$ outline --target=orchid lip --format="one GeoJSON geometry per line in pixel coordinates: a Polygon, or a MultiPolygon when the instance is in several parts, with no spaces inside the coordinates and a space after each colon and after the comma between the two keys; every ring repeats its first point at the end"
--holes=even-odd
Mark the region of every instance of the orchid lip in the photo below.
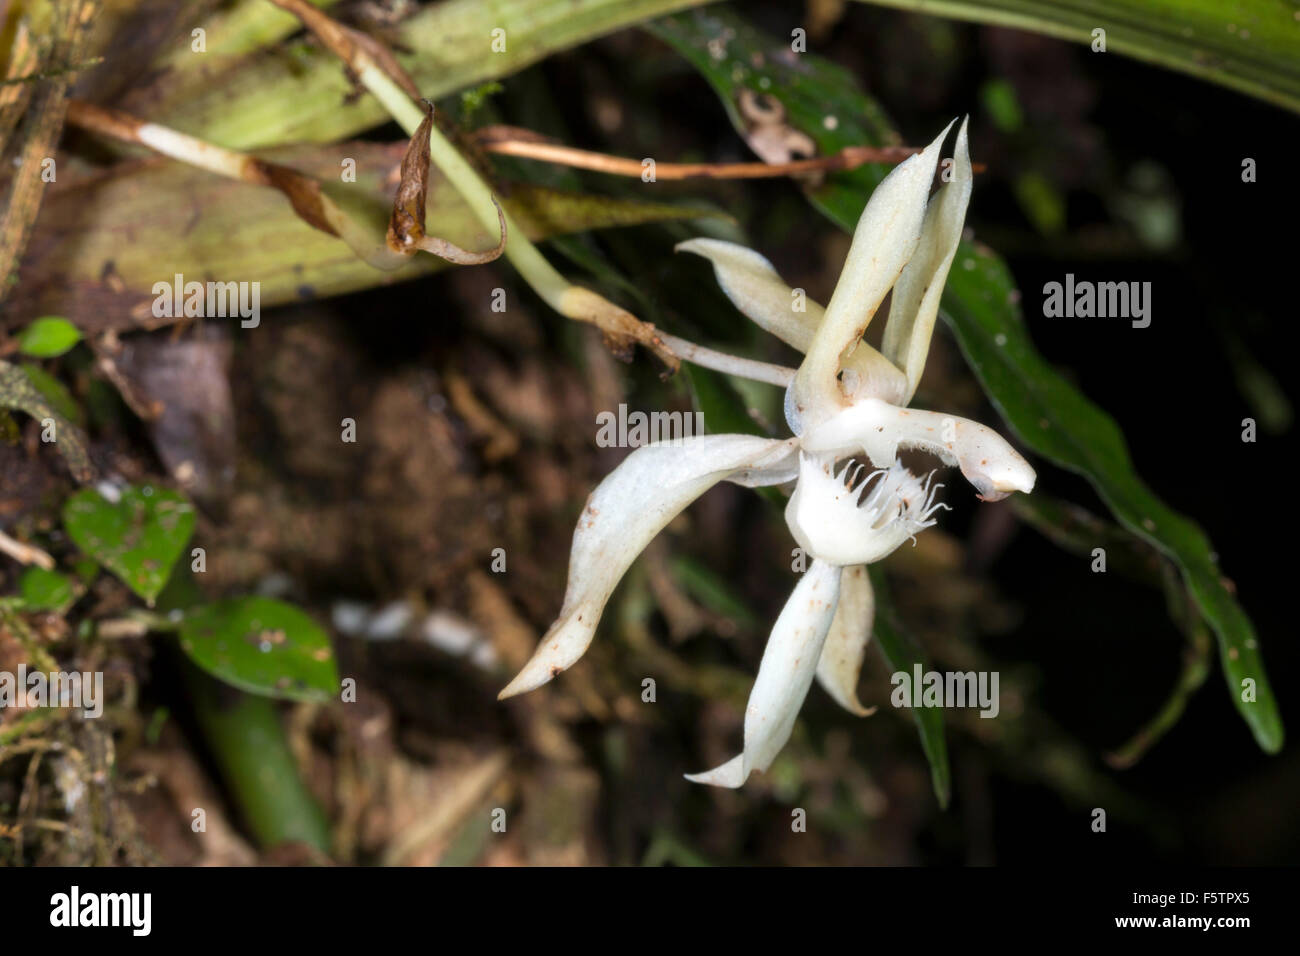
{"type": "Polygon", "coordinates": [[[832,459],[801,455],[799,483],[787,506],[786,518],[793,536],[811,556],[839,566],[872,563],[882,559],[924,529],[935,524],[934,513],[949,506],[935,500],[942,485],[933,483],[933,472],[924,479],[915,476],[899,462],[863,475],[866,465],[851,459],[836,473],[832,459]]]}

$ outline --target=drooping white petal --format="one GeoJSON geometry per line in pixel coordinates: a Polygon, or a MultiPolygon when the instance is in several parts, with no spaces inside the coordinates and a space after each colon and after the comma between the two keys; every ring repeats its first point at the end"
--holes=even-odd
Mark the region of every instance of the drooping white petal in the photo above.
{"type": "Polygon", "coordinates": [[[997,432],[977,422],[946,414],[898,407],[875,399],[863,399],[803,435],[803,446],[807,451],[840,457],[864,452],[877,467],[889,467],[897,458],[899,448],[920,448],[935,454],[948,464],[957,466],[985,500],[999,500],[1014,491],[1031,492],[1036,478],[1034,468],[997,432]]]}
{"type": "Polygon", "coordinates": [[[502,699],[537,688],[576,662],[590,645],[607,600],[620,579],[649,541],[689,504],[717,482],[738,474],[760,482],[765,476],[783,481],[780,463],[790,457],[795,444],[793,439],[781,441],[751,435],[701,435],[678,441],[657,443],[637,449],[600,483],[588,499],[575,531],[570,555],[568,583],[561,614],[543,638],[530,661],[499,695],[502,699]]]}
{"type": "Polygon", "coordinates": [[[766,771],[790,736],[795,720],[812,682],[838,599],[841,568],[814,560],[795,588],[775,624],[767,643],[756,680],[749,696],[744,723],[744,748],[742,754],[710,771],[686,777],[693,782],[733,788],[741,786],[753,770],[766,771]]]}
{"type": "Polygon", "coordinates": [[[866,708],[859,702],[856,691],[867,646],[872,636],[875,610],[874,594],[866,565],[843,567],[840,583],[839,601],[817,667],[816,676],[819,684],[840,705],[857,716],[869,716],[876,708],[866,708]]]}
{"type": "Polygon", "coordinates": [[[740,244],[709,238],[697,238],[676,244],[675,251],[695,253],[711,261],[720,287],[737,309],[766,331],[802,352],[806,351],[826,311],[821,305],[805,296],[800,299],[778,273],[770,261],[754,250],[740,244]],[[805,311],[796,311],[796,305],[802,305],[805,311]]]}
{"type": "Polygon", "coordinates": [[[924,221],[927,198],[949,126],[925,150],[901,163],[876,187],[857,225],[846,262],[822,322],[796,377],[795,387],[800,410],[805,422],[827,417],[843,402],[839,400],[838,375],[844,350],[858,342],[874,314],[916,250],[924,221]]]}
{"type": "Polygon", "coordinates": [[[907,379],[907,394],[896,404],[905,405],[915,393],[924,368],[944,286],[959,244],[973,183],[967,136],[967,121],[963,121],[956,138],[950,181],[944,184],[929,202],[918,247],[894,286],[889,315],[882,343],[883,354],[905,372],[907,379]]]}

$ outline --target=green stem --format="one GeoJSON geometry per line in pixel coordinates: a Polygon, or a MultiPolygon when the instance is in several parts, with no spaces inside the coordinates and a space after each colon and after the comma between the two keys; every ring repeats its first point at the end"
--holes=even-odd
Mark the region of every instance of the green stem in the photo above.
{"type": "MultiPolygon", "coordinates": [[[[297,764],[290,749],[275,705],[270,699],[241,693],[203,672],[176,648],[192,710],[204,739],[244,823],[260,847],[269,848],[285,842],[303,842],[325,856],[330,852],[330,828],[324,813],[303,782],[297,764]]],[[[179,568],[158,600],[160,608],[187,610],[203,603],[204,597],[188,573],[179,568]]]]}
{"type": "Polygon", "coordinates": [[[288,842],[304,843],[326,856],[330,851],[330,828],[324,813],[302,781],[273,702],[267,698],[244,694],[227,687],[186,661],[183,666],[193,710],[227,786],[236,799],[242,817],[258,845],[264,849],[288,842]]]}

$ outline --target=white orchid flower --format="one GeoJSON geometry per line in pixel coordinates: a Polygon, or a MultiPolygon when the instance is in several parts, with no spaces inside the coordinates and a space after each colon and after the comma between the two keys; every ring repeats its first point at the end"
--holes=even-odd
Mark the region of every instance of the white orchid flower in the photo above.
{"type": "Polygon", "coordinates": [[[754,770],[766,771],[785,744],[814,677],[839,704],[858,716],[870,713],[857,699],[856,688],[873,623],[874,599],[865,565],[881,560],[935,521],[937,485],[910,473],[898,460],[899,448],[921,448],[958,467],[985,501],[1033,489],[1033,468],[999,434],[971,420],[907,408],[923,370],[943,287],[959,241],[973,181],[964,122],[956,138],[951,174],[931,198],[930,194],[947,129],[924,150],[898,166],[878,185],[861,217],[829,307],[806,301],[805,311],[794,311],[795,296],[768,261],[753,250],[720,240],[694,239],[677,247],[710,259],[721,287],[739,311],[806,355],[799,369],[763,379],[787,382],[786,417],[794,436],[785,440],[722,433],[648,445],[632,452],[592,493],[574,532],[564,605],[530,661],[500,694],[504,698],[535,689],[575,663],[590,645],[611,592],[648,542],[690,503],[721,480],[752,487],[796,482],[784,515],[792,534],[811,561],[774,625],[745,711],[743,752],[723,765],[688,780],[739,788],[754,770]],[[864,330],[890,290],[894,294],[880,352],[861,340],[864,330]]]}

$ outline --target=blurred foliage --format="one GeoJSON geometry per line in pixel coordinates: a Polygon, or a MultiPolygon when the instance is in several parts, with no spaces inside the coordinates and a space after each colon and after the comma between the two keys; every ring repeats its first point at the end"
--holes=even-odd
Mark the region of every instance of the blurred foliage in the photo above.
{"type": "Polygon", "coordinates": [[[266,598],[237,598],[196,607],[184,614],[179,631],[180,645],[190,659],[216,678],[247,692],[279,699],[317,701],[334,699],[339,687],[339,676],[328,636],[305,613],[283,602],[266,598]]]}
{"type": "Polygon", "coordinates": [[[1294,111],[1300,110],[1300,66],[1295,55],[1296,7],[1282,0],[1070,0],[863,0],[878,5],[1033,31],[1086,44],[1096,53],[1115,52],[1200,77],[1261,98],[1294,111]]]}
{"type": "Polygon", "coordinates": [[[18,340],[19,350],[27,355],[38,358],[51,358],[62,354],[74,346],[82,337],[80,330],[66,319],[60,317],[46,316],[35,320],[23,330],[18,340]]]}
{"type": "Polygon", "coordinates": [[[195,524],[194,507],[184,496],[168,489],[144,485],[113,490],[112,497],[105,497],[98,488],[84,489],[69,498],[63,508],[64,525],[70,538],[87,554],[105,566],[151,606],[165,586],[193,531],[195,524]]]}

